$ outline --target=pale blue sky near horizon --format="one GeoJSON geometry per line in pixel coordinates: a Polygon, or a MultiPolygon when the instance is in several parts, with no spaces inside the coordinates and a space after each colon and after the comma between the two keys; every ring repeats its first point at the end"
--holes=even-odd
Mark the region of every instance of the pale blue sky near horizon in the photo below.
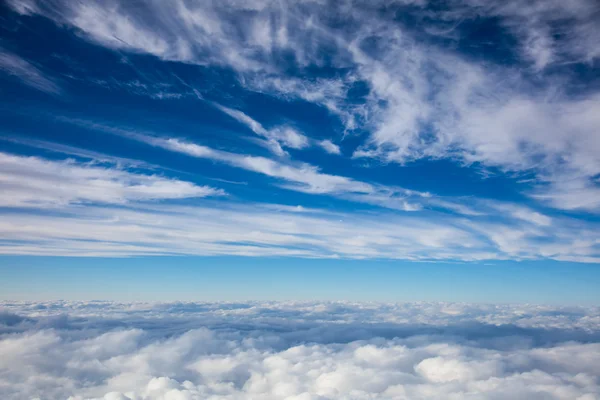
{"type": "Polygon", "coordinates": [[[47,300],[184,301],[306,300],[332,300],[398,302],[430,301],[516,304],[521,303],[562,305],[600,305],[600,274],[596,265],[549,262],[517,262],[497,261],[490,263],[445,262],[441,263],[374,260],[322,260],[275,258],[218,257],[75,258],[67,257],[26,257],[2,256],[0,260],[0,291],[3,299],[40,301],[47,300]]]}

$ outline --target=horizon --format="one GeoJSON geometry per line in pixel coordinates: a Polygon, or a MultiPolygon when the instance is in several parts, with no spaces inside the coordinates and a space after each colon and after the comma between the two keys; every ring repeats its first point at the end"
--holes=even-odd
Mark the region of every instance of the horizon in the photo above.
{"type": "Polygon", "coordinates": [[[484,304],[533,304],[563,306],[598,306],[598,272],[594,264],[586,266],[543,261],[514,263],[509,262],[479,263],[442,263],[420,262],[416,265],[392,260],[334,260],[324,261],[277,258],[217,257],[185,257],[173,264],[173,258],[137,257],[131,259],[105,258],[86,261],[86,269],[81,270],[79,257],[0,257],[5,279],[0,282],[0,290],[5,300],[41,301],[47,300],[158,301],[162,302],[181,301],[336,301],[415,302],[424,301],[484,304]],[[27,279],[35,275],[35,280],[27,279]]]}

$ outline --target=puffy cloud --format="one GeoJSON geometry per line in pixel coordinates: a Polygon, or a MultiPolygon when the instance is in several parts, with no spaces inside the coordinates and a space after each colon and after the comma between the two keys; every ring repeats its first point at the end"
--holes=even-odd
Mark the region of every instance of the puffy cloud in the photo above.
{"type": "Polygon", "coordinates": [[[331,140],[324,140],[319,142],[319,146],[321,146],[327,153],[334,154],[341,154],[341,151],[338,145],[334,144],[331,140]]]}
{"type": "Polygon", "coordinates": [[[597,354],[600,350],[599,312],[597,308],[526,306],[479,306],[464,304],[428,303],[403,304],[319,303],[140,303],[128,304],[97,302],[4,302],[2,307],[22,317],[0,318],[0,348],[4,357],[0,361],[0,395],[9,400],[22,398],[152,400],[183,399],[390,399],[490,399],[513,398],[544,399],[594,399],[600,394],[597,354]]]}

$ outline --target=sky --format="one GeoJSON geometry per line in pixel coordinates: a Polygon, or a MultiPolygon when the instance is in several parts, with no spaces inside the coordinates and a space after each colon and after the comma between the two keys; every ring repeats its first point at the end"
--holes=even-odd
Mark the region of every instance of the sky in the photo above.
{"type": "Polygon", "coordinates": [[[69,299],[165,300],[333,300],[517,302],[600,305],[600,61],[600,6],[596,0],[548,1],[414,0],[386,1],[248,0],[201,1],[3,0],[0,5],[0,298],[20,300],[69,299]]]}

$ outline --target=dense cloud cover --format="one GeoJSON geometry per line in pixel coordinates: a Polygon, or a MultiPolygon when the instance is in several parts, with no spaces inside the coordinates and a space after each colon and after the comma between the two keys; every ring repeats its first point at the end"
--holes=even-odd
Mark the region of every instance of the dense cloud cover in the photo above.
{"type": "Polygon", "coordinates": [[[273,302],[263,303],[195,303],[19,302],[3,302],[0,315],[0,398],[5,399],[103,399],[107,400],[270,399],[560,399],[592,400],[600,397],[600,309],[579,307],[507,306],[436,303],[413,303],[409,304],[273,302]]]}

